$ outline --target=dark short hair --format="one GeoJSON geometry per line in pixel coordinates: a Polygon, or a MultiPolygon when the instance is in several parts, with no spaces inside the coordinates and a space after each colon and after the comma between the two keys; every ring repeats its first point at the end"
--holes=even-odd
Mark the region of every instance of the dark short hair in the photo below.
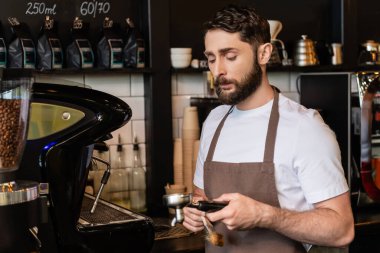
{"type": "Polygon", "coordinates": [[[238,32],[242,41],[249,43],[253,45],[257,43],[260,44],[270,42],[271,39],[268,21],[259,15],[254,8],[250,7],[234,5],[228,5],[220,10],[216,12],[216,13],[213,19],[204,23],[203,27],[204,36],[209,30],[220,29],[230,33],[234,33],[238,32]]]}

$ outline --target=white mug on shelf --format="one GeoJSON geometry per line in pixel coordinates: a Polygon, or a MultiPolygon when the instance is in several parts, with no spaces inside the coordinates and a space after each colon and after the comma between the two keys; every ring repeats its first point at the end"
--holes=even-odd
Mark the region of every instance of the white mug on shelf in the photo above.
{"type": "Polygon", "coordinates": [[[331,44],[333,53],[332,58],[332,65],[339,65],[343,63],[342,56],[342,44],[340,43],[333,43],[331,44]]]}

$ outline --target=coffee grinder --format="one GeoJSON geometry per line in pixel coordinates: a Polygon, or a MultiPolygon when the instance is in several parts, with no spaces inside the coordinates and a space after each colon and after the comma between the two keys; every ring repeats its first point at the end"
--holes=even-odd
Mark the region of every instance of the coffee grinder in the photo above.
{"type": "Polygon", "coordinates": [[[13,81],[14,77],[21,76],[17,71],[7,70],[2,79],[12,79],[13,86],[1,85],[1,104],[7,104],[13,112],[20,103],[18,114],[1,113],[1,126],[10,121],[15,122],[5,133],[2,127],[0,147],[14,156],[1,155],[2,184],[0,220],[1,231],[0,252],[47,252],[51,253],[134,252],[149,252],[153,244],[154,238],[153,222],[150,218],[99,199],[95,212],[91,212],[96,197],[85,194],[85,187],[95,145],[111,137],[110,133],[128,122],[132,114],[130,107],[123,101],[106,93],[77,86],[46,83],[35,83],[31,77],[28,81],[13,81]],[[7,133],[14,137],[9,142],[2,142],[7,133]],[[10,202],[8,195],[14,195],[19,202],[10,202]],[[8,95],[11,90],[13,95],[8,95]],[[30,103],[29,122],[28,117],[30,103]],[[27,182],[22,184],[17,182],[27,182]]]}
{"type": "Polygon", "coordinates": [[[1,80],[0,83],[0,228],[0,252],[24,252],[25,238],[30,238],[35,236],[35,227],[38,223],[40,206],[38,184],[32,181],[16,180],[16,172],[19,168],[26,142],[26,135],[28,127],[28,119],[30,100],[30,94],[31,82],[27,77],[15,80],[1,80]]]}

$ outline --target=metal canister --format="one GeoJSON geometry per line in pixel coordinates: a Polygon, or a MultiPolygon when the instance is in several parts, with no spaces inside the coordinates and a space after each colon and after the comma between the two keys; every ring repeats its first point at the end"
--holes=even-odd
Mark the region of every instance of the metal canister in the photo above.
{"type": "Polygon", "coordinates": [[[314,40],[313,41],[306,36],[308,35],[301,35],[302,39],[298,40],[296,43],[294,53],[294,64],[297,66],[309,66],[318,65],[319,63],[318,57],[316,53],[314,40]]]}

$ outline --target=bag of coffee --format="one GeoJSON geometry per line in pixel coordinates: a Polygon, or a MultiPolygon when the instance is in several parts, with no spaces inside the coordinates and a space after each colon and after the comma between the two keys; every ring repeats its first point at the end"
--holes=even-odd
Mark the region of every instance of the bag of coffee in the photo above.
{"type": "Polygon", "coordinates": [[[56,26],[54,20],[48,16],[46,16],[44,23],[45,24],[41,27],[41,31],[37,43],[37,58],[38,66],[37,64],[38,69],[49,69],[47,70],[56,69],[61,69],[63,65],[63,51],[61,43],[56,31],[57,25],[56,26]]]}
{"type": "Polygon", "coordinates": [[[11,24],[12,36],[11,42],[9,45],[8,56],[9,68],[29,68],[34,69],[36,62],[36,54],[35,45],[28,27],[25,23],[21,23],[15,18],[10,17],[8,19],[10,26],[11,24]]]}
{"type": "Polygon", "coordinates": [[[1,22],[0,23],[0,68],[6,68],[7,62],[7,49],[5,41],[5,38],[2,27],[1,22]]]}
{"type": "Polygon", "coordinates": [[[125,67],[140,68],[141,68],[145,67],[145,52],[144,41],[141,35],[130,18],[127,18],[126,21],[127,27],[126,38],[126,42],[124,48],[124,63],[125,67]]]}
{"type": "Polygon", "coordinates": [[[70,68],[84,69],[85,68],[93,68],[94,64],[94,55],[90,41],[86,38],[89,30],[89,23],[86,23],[77,17],[76,17],[73,23],[73,26],[71,30],[72,37],[72,41],[67,47],[66,51],[66,55],[67,67],[70,68]]]}
{"type": "Polygon", "coordinates": [[[123,67],[123,41],[120,34],[117,24],[114,24],[112,20],[106,17],[103,23],[103,27],[100,40],[97,45],[97,68],[106,68],[110,69],[121,68],[123,67]]]}

